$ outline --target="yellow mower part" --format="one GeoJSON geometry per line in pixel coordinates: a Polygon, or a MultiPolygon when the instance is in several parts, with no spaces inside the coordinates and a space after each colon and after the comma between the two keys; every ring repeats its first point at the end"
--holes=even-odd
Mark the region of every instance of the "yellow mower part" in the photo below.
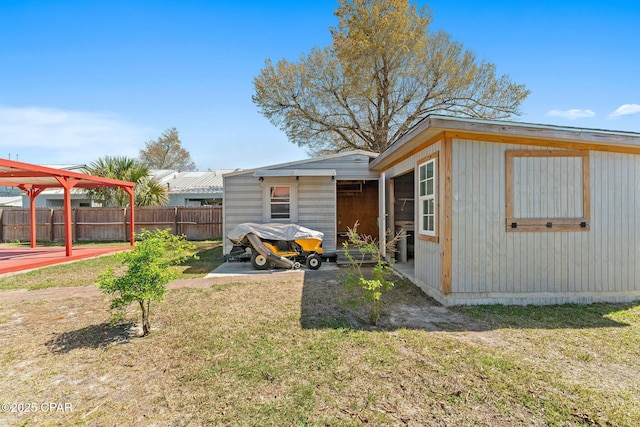
{"type": "Polygon", "coordinates": [[[278,246],[265,241],[263,241],[264,246],[268,248],[272,253],[285,258],[298,256],[304,253],[317,253],[323,255],[322,240],[317,239],[313,238],[308,239],[300,239],[294,241],[301,247],[302,251],[301,253],[293,251],[281,251],[278,246]]]}
{"type": "Polygon", "coordinates": [[[278,246],[267,242],[263,242],[263,244],[269,251],[278,256],[287,258],[289,257],[293,257],[299,255],[299,253],[298,252],[290,251],[283,251],[279,250],[278,246]]]}
{"type": "Polygon", "coordinates": [[[319,254],[323,254],[322,240],[313,238],[309,238],[307,239],[303,239],[295,240],[295,242],[301,246],[304,252],[314,252],[319,254]]]}

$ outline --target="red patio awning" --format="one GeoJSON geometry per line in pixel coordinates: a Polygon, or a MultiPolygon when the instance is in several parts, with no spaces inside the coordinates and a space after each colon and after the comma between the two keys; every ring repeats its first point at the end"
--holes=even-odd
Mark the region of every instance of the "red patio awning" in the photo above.
{"type": "Polygon", "coordinates": [[[62,169],[53,168],[9,160],[0,158],[0,186],[10,186],[19,188],[30,197],[31,228],[30,233],[31,247],[35,247],[36,240],[35,199],[41,192],[49,188],[64,188],[65,245],[66,249],[66,256],[72,256],[71,192],[71,188],[120,187],[130,195],[131,218],[130,223],[130,243],[134,246],[134,191],[135,183],[85,174],[62,169]]]}

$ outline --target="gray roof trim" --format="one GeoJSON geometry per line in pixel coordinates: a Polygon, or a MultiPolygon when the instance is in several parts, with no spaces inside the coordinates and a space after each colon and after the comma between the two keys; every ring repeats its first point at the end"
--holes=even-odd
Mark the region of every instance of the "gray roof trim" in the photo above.
{"type": "Polygon", "coordinates": [[[249,173],[254,173],[259,170],[268,169],[286,168],[288,167],[310,163],[328,159],[343,157],[354,155],[362,155],[367,156],[372,159],[375,159],[378,155],[378,153],[371,152],[363,150],[353,150],[351,151],[344,152],[318,157],[314,157],[302,160],[285,163],[266,166],[250,169],[241,170],[224,174],[223,177],[227,177],[246,174],[249,173]]]}
{"type": "Polygon", "coordinates": [[[271,170],[257,170],[254,174],[255,177],[292,177],[305,176],[309,177],[322,176],[330,176],[334,177],[338,174],[335,169],[275,169],[271,170]]]}

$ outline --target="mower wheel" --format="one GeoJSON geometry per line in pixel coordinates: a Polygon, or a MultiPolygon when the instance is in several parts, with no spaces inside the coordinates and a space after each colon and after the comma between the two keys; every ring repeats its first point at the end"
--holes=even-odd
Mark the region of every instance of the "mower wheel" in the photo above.
{"type": "Polygon", "coordinates": [[[266,257],[254,250],[251,256],[251,263],[254,269],[259,270],[265,270],[269,267],[269,263],[266,257]]]}
{"type": "Polygon", "coordinates": [[[306,259],[306,265],[309,269],[313,270],[317,270],[320,267],[322,263],[322,258],[317,254],[311,254],[313,255],[309,255],[306,259]]]}

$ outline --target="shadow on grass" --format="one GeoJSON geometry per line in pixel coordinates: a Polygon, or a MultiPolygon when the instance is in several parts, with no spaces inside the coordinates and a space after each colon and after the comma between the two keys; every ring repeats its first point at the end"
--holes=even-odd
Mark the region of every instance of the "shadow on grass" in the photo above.
{"type": "Polygon", "coordinates": [[[131,336],[130,330],[136,325],[133,323],[124,323],[113,326],[108,322],[97,325],[93,325],[83,328],[58,334],[53,338],[46,342],[45,346],[54,353],[67,353],[75,349],[87,348],[94,349],[100,349],[105,348],[113,344],[123,344],[128,343],[131,336]]]}
{"type": "Polygon", "coordinates": [[[566,328],[576,329],[597,328],[626,327],[631,325],[608,317],[615,313],[632,309],[638,306],[640,302],[632,303],[613,303],[571,304],[540,306],[511,306],[497,305],[462,307],[451,308],[461,314],[476,320],[481,321],[493,327],[549,329],[566,328]]]}
{"type": "Polygon", "coordinates": [[[216,246],[207,248],[203,248],[196,253],[198,259],[189,259],[181,265],[188,267],[183,272],[183,274],[206,274],[212,271],[225,261],[222,251],[222,245],[221,241],[216,241],[211,243],[216,246]]]}
{"type": "Polygon", "coordinates": [[[446,308],[429,297],[408,280],[397,280],[394,288],[382,296],[382,314],[377,325],[373,326],[366,321],[366,315],[348,305],[350,297],[339,280],[339,275],[318,272],[305,273],[301,306],[301,327],[308,329],[343,328],[369,330],[385,330],[408,329],[431,331],[484,331],[504,328],[565,329],[628,327],[629,324],[609,317],[614,313],[631,309],[638,306],[640,302],[621,304],[607,304],[603,303],[586,305],[573,304],[546,306],[503,306],[499,305],[446,308]]]}

